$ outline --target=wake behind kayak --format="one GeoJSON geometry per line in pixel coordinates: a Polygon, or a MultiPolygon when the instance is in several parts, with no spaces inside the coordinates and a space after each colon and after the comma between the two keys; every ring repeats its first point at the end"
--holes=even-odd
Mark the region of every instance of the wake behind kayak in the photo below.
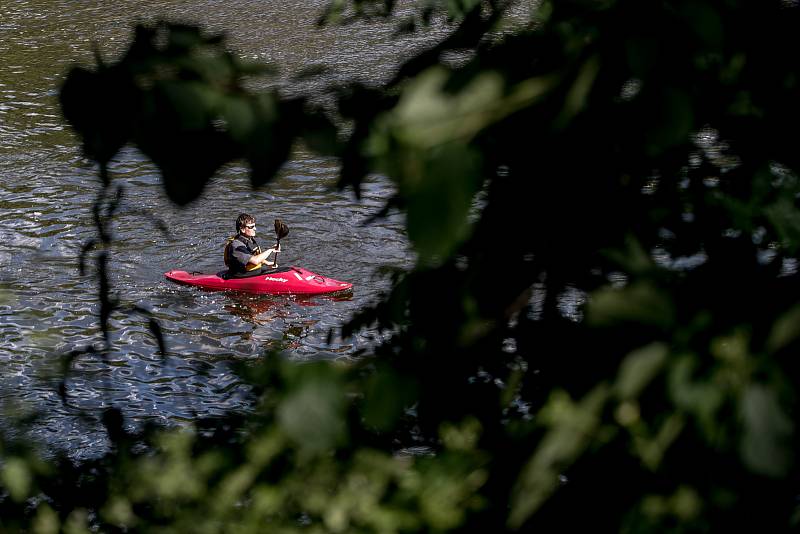
{"type": "Polygon", "coordinates": [[[180,270],[172,270],[164,274],[166,278],[178,283],[214,290],[228,290],[281,295],[317,295],[346,293],[352,291],[353,284],[325,277],[300,267],[293,266],[287,268],[244,278],[222,278],[225,271],[215,274],[190,273],[180,270]]]}

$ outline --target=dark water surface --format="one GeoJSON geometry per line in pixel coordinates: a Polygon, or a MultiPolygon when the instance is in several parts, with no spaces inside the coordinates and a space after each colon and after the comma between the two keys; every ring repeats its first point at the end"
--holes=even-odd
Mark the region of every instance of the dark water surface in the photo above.
{"type": "Polygon", "coordinates": [[[227,30],[230,45],[244,56],[274,63],[290,73],[315,64],[331,66],[334,78],[374,81],[390,76],[399,58],[424,42],[393,39],[390,27],[358,25],[335,29],[317,29],[313,25],[324,2],[284,1],[169,2],[4,0],[0,5],[0,328],[0,409],[40,410],[47,415],[32,431],[48,445],[62,447],[78,458],[103,450],[104,433],[77,416],[80,410],[119,406],[132,426],[149,418],[178,422],[243,406],[243,386],[230,370],[230,362],[258,358],[269,348],[284,347],[288,356],[297,360],[350,358],[373,342],[375,333],[367,331],[347,340],[335,337],[327,344],[328,333],[370,302],[389,284],[375,272],[381,266],[404,266],[410,254],[399,214],[365,227],[363,223],[393,191],[388,181],[376,177],[366,184],[360,203],[350,191],[331,191],[337,170],[335,162],[300,152],[270,186],[251,192],[245,169],[234,165],[219,174],[200,200],[181,210],[164,199],[157,170],[132,148],[123,152],[112,165],[113,179],[125,184],[125,204],[116,223],[112,279],[124,302],[151,309],[166,333],[170,356],[162,358],[142,316],[117,314],[112,323],[115,351],[106,358],[87,356],[78,360],[68,384],[68,405],[63,405],[49,377],[55,354],[100,341],[95,278],[78,276],[77,257],[82,244],[94,236],[91,207],[97,193],[95,169],[81,157],[76,140],[59,115],[56,90],[67,69],[76,61],[89,65],[93,41],[98,43],[104,56],[113,57],[127,47],[133,22],[163,17],[202,24],[215,31],[227,30]],[[282,263],[298,264],[321,274],[356,283],[352,299],[297,301],[293,299],[206,292],[167,283],[162,274],[172,268],[210,272],[221,269],[223,239],[232,232],[234,219],[241,210],[255,215],[261,224],[259,236],[270,244],[272,218],[281,217],[292,230],[283,244],[282,263]],[[171,235],[164,237],[140,212],[146,209],[166,221],[171,235]]]}

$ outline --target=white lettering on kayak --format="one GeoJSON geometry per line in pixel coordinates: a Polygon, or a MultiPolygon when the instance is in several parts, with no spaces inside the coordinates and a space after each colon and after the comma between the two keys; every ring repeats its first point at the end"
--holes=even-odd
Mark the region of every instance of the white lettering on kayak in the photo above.
{"type": "Polygon", "coordinates": [[[302,277],[296,272],[293,273],[296,278],[301,281],[302,281],[302,277]]]}
{"type": "Polygon", "coordinates": [[[267,276],[266,275],[265,280],[269,281],[278,282],[287,282],[288,280],[284,278],[278,278],[267,276]]]}

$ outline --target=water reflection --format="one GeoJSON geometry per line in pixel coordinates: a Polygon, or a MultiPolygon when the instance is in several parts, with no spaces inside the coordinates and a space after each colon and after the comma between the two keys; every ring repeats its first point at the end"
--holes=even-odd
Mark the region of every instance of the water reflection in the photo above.
{"type": "Polygon", "coordinates": [[[258,325],[262,325],[278,319],[286,319],[290,317],[291,313],[288,299],[279,297],[259,295],[249,295],[244,293],[232,292],[228,292],[226,295],[231,302],[222,306],[226,311],[248,322],[258,325]]]}
{"type": "Polygon", "coordinates": [[[224,292],[230,303],[223,306],[226,311],[253,324],[262,325],[277,320],[286,320],[292,316],[292,305],[303,307],[316,307],[323,306],[330,302],[349,302],[353,300],[352,294],[345,296],[317,296],[313,297],[291,296],[292,297],[252,294],[241,292],[230,291],[224,292]]]}

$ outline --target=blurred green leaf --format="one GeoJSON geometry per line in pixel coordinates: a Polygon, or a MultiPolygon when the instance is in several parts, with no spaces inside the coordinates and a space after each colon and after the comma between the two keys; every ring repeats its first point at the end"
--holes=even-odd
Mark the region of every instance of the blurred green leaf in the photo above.
{"type": "Polygon", "coordinates": [[[221,99],[220,116],[225,121],[225,126],[234,140],[240,143],[246,142],[252,133],[256,123],[256,117],[250,101],[244,97],[238,96],[229,96],[221,99]]]}
{"type": "Polygon", "coordinates": [[[260,471],[253,465],[248,463],[236,467],[225,474],[224,478],[219,482],[213,505],[217,515],[224,516],[227,511],[236,506],[236,502],[241,502],[247,495],[258,475],[260,471]]]}
{"type": "Polygon", "coordinates": [[[343,442],[346,429],[344,418],[345,398],[344,386],[338,373],[327,363],[315,363],[299,366],[290,372],[290,391],[277,408],[277,419],[284,431],[301,449],[314,453],[326,451],[343,442]]]}
{"type": "Polygon", "coordinates": [[[638,435],[634,437],[634,445],[644,465],[653,472],[657,472],[661,466],[661,462],[672,444],[676,441],[683,431],[685,427],[685,419],[681,414],[673,413],[664,420],[653,437],[646,437],[638,435]]]}
{"type": "Polygon", "coordinates": [[[737,330],[728,335],[715,337],[710,343],[710,351],[713,356],[722,360],[727,364],[737,370],[746,370],[749,353],[748,346],[750,341],[748,333],[743,330],[737,330]]]}
{"type": "Polygon", "coordinates": [[[103,516],[110,524],[123,528],[130,528],[136,526],[136,517],[133,511],[131,503],[126,497],[119,495],[112,496],[106,504],[101,512],[103,516]]]}
{"type": "Polygon", "coordinates": [[[655,37],[649,36],[633,35],[626,43],[626,52],[627,62],[634,75],[639,78],[648,78],[651,71],[657,68],[658,62],[657,60],[660,48],[660,44],[655,37]]]}
{"type": "Polygon", "coordinates": [[[38,506],[33,522],[33,528],[32,530],[34,534],[58,534],[60,530],[60,521],[57,513],[46,503],[43,503],[38,506]]]}
{"type": "Polygon", "coordinates": [[[681,486],[672,497],[672,508],[676,516],[685,521],[690,520],[696,517],[701,513],[703,505],[702,500],[695,489],[685,486],[681,486]]]}
{"type": "MultiPolygon", "coordinates": [[[[503,76],[496,72],[486,71],[472,78],[455,92],[451,92],[447,87],[451,75],[445,68],[435,67],[426,71],[406,86],[396,107],[388,114],[377,120],[378,132],[391,131],[393,136],[403,145],[421,148],[431,148],[454,141],[467,142],[481,130],[501,118],[537,101],[554,86],[555,78],[534,78],[520,82],[506,89],[503,76]]],[[[382,139],[370,139],[370,152],[376,155],[383,153],[388,147],[382,139]]]]}
{"type": "Polygon", "coordinates": [[[341,154],[341,143],[338,138],[338,131],[335,125],[326,117],[318,113],[313,115],[307,115],[302,125],[302,137],[308,147],[320,155],[337,156],[341,154]]]}
{"type": "Polygon", "coordinates": [[[88,525],[88,514],[86,510],[81,508],[82,509],[75,509],[69,514],[64,522],[63,529],[64,534],[88,534],[91,532],[88,525]]]}
{"type": "Polygon", "coordinates": [[[158,123],[153,123],[137,137],[137,145],[161,170],[165,190],[170,199],[178,205],[185,205],[198,198],[211,178],[223,164],[239,153],[236,147],[225,134],[214,130],[210,125],[203,130],[178,132],[162,126],[158,123]]]}
{"type": "Polygon", "coordinates": [[[147,499],[151,492],[158,496],[165,501],[196,498],[205,492],[205,483],[201,476],[203,474],[195,469],[192,460],[192,448],[195,442],[195,437],[189,431],[162,433],[158,438],[158,442],[163,453],[155,457],[144,459],[137,470],[137,483],[129,489],[129,495],[136,499],[147,499]]]}
{"type": "Polygon", "coordinates": [[[167,35],[168,39],[166,47],[174,49],[174,53],[186,52],[203,44],[206,42],[199,27],[187,25],[177,24],[168,27],[169,31],[167,35]]]}
{"type": "Polygon", "coordinates": [[[800,213],[795,205],[795,200],[782,195],[782,197],[774,203],[766,207],[765,212],[768,218],[777,231],[781,239],[781,243],[788,253],[793,255],[800,251],[800,213]]]}
{"type": "Polygon", "coordinates": [[[754,384],[747,388],[742,398],[740,407],[744,430],[741,445],[741,456],[746,465],[755,472],[772,477],[781,477],[786,475],[794,463],[793,444],[794,424],[783,409],[775,391],[762,384],[754,384]]]}
{"type": "Polygon", "coordinates": [[[628,286],[620,289],[606,287],[592,293],[587,304],[587,322],[594,327],[605,327],[629,323],[656,326],[666,330],[674,324],[675,316],[674,304],[668,295],[652,284],[647,282],[635,282],[628,286]]]}
{"type": "Polygon", "coordinates": [[[400,140],[413,146],[432,147],[456,139],[467,138],[486,125],[490,117],[485,114],[500,99],[503,83],[502,77],[494,73],[488,73],[474,80],[456,95],[449,95],[443,90],[448,78],[446,70],[435,68],[419,77],[412,85],[405,90],[393,116],[397,135],[400,140]]]}
{"type": "Polygon", "coordinates": [[[655,343],[638,349],[626,356],[621,365],[615,385],[616,394],[622,399],[636,399],[641,393],[663,369],[668,355],[668,347],[662,343],[655,343]]]}
{"type": "Polygon", "coordinates": [[[699,38],[708,49],[721,52],[724,45],[724,27],[718,12],[713,6],[708,3],[699,1],[689,1],[683,3],[682,7],[683,17],[692,30],[696,37],[699,38]]]}
{"type": "Polygon", "coordinates": [[[0,469],[0,480],[7,489],[12,498],[17,502],[21,502],[28,498],[30,493],[33,481],[33,476],[27,463],[22,459],[18,457],[11,457],[5,460],[4,464],[0,469]]]}
{"type": "Polygon", "coordinates": [[[164,81],[157,85],[154,91],[154,96],[159,106],[153,119],[158,123],[173,115],[175,123],[170,127],[180,131],[186,131],[201,130],[206,129],[218,106],[219,95],[205,84],[200,82],[172,81],[164,81]]]}
{"type": "Polygon", "coordinates": [[[417,382],[410,377],[402,375],[385,366],[380,366],[370,378],[366,386],[364,402],[363,415],[366,424],[379,430],[390,430],[396,425],[405,412],[416,400],[418,392],[417,382]]]}
{"type": "Polygon", "coordinates": [[[133,81],[121,67],[109,68],[100,68],[95,72],[79,67],[71,69],[66,77],[59,93],[61,108],[65,118],[81,137],[85,155],[101,163],[109,162],[132,136],[139,104],[139,95],[133,81]]]}
{"type": "Polygon", "coordinates": [[[403,164],[405,172],[399,188],[406,201],[406,225],[409,237],[418,253],[420,262],[426,263],[447,258],[470,233],[471,225],[468,219],[474,196],[479,186],[480,159],[476,152],[462,145],[449,144],[432,150],[424,154],[410,154],[403,164]]]}
{"type": "Polygon", "coordinates": [[[478,443],[482,432],[482,429],[479,421],[473,417],[469,417],[458,425],[450,423],[443,423],[440,429],[440,436],[445,447],[452,450],[463,450],[468,451],[474,449],[478,443]]]}
{"type": "Polygon", "coordinates": [[[687,522],[697,518],[702,513],[703,507],[703,503],[701,498],[696,489],[688,486],[682,485],[676,489],[674,493],[668,496],[656,495],[647,495],[642,501],[642,510],[651,521],[653,521],[653,526],[666,523],[669,518],[675,518],[681,521],[687,522]]]}
{"type": "Polygon", "coordinates": [[[449,451],[443,453],[442,461],[420,460],[416,470],[405,474],[414,476],[414,487],[410,488],[408,477],[402,483],[405,489],[410,489],[414,492],[420,509],[420,514],[429,528],[435,531],[445,531],[454,529],[462,525],[469,512],[482,509],[486,504],[478,492],[487,482],[488,472],[483,466],[486,460],[478,454],[465,454],[465,449],[454,453],[449,451]]]}
{"type": "Polygon", "coordinates": [[[459,18],[464,16],[480,5],[480,0],[446,0],[447,5],[447,9],[451,16],[455,18],[459,18]]]}
{"type": "Polygon", "coordinates": [[[621,267],[628,273],[638,275],[643,275],[655,270],[655,263],[652,257],[644,248],[639,240],[631,234],[625,235],[625,243],[623,248],[617,249],[609,249],[602,251],[603,255],[621,267]]]}
{"type": "Polygon", "coordinates": [[[780,316],[777,321],[773,324],[766,342],[766,348],[771,352],[776,352],[788,346],[800,337],[800,305],[792,308],[780,316]]]}
{"type": "Polygon", "coordinates": [[[280,168],[288,159],[298,128],[302,121],[301,109],[294,103],[278,105],[275,95],[269,94],[261,94],[255,100],[257,122],[245,147],[245,155],[251,167],[250,184],[255,188],[263,185],[273,178],[280,168]]]}
{"type": "Polygon", "coordinates": [[[566,97],[563,110],[555,123],[556,128],[561,128],[576,115],[585,108],[589,96],[593,85],[601,67],[598,56],[594,56],[585,61],[579,70],[566,97]]]}
{"type": "Polygon", "coordinates": [[[676,407],[695,417],[700,429],[708,441],[714,443],[718,437],[718,432],[722,429],[719,425],[717,416],[724,403],[726,393],[723,385],[694,376],[697,366],[697,361],[695,356],[691,354],[686,354],[674,359],[668,372],[668,384],[669,394],[676,407]]]}
{"type": "Polygon", "coordinates": [[[601,383],[578,402],[574,402],[565,391],[556,391],[551,395],[540,416],[549,429],[519,476],[512,498],[508,524],[513,529],[519,529],[527,519],[532,516],[556,490],[559,484],[559,474],[565,469],[589,446],[601,424],[600,414],[605,405],[610,393],[607,386],[601,383]]]}
{"type": "Polygon", "coordinates": [[[694,112],[691,98],[686,90],[677,88],[666,88],[658,91],[656,95],[648,101],[649,109],[643,111],[650,117],[647,121],[647,130],[648,152],[650,156],[656,156],[667,150],[679,145],[688,143],[690,134],[694,126],[694,112]]]}

